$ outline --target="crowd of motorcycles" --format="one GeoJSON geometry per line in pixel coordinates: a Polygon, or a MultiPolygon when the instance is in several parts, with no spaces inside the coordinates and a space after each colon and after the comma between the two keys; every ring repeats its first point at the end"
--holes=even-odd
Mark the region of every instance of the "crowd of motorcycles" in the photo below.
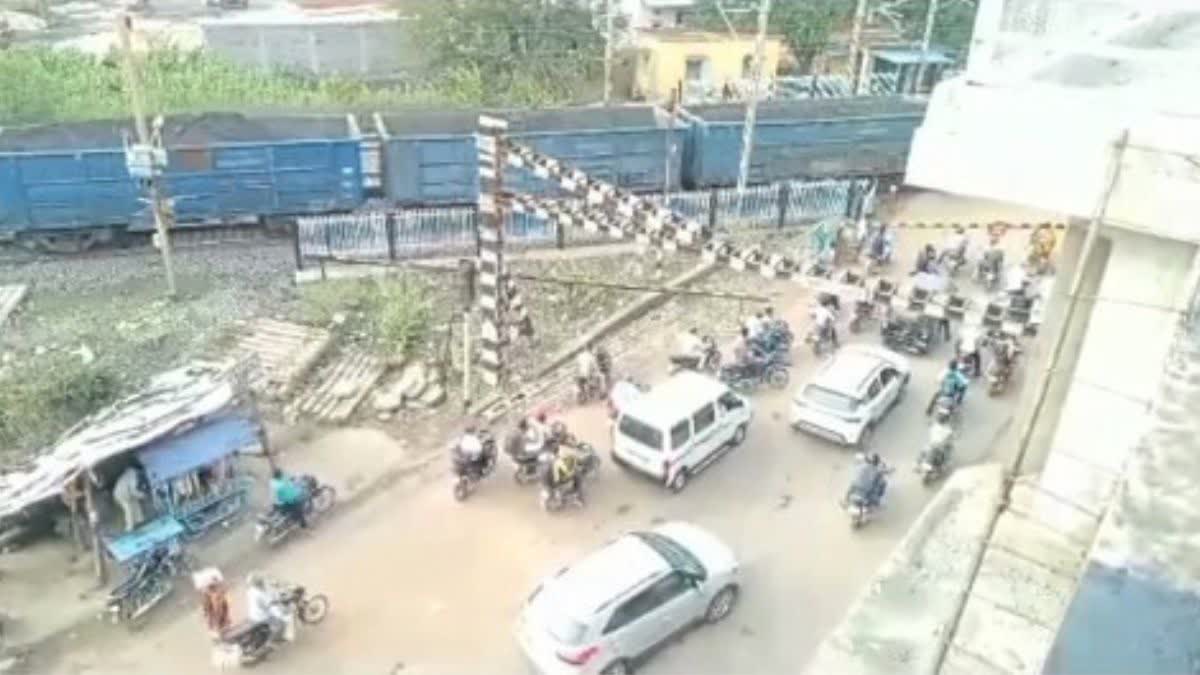
{"type": "MultiPolygon", "coordinates": [[[[958,376],[964,381],[984,376],[989,394],[1003,394],[1011,381],[1019,348],[1013,335],[967,327],[959,333],[953,358],[929,407],[931,422],[928,442],[914,466],[924,485],[932,484],[946,474],[953,452],[966,387],[944,386],[958,376]],[[991,354],[986,370],[981,368],[984,352],[991,354]]],[[[543,413],[520,422],[503,446],[513,467],[512,477],[517,486],[540,485],[539,504],[548,512],[585,505],[583,486],[597,475],[601,461],[595,448],[572,435],[561,422],[547,423],[543,413]],[[569,471],[556,470],[568,458],[569,471]]],[[[788,386],[794,335],[789,324],[766,313],[754,316],[754,330],[742,329],[741,349],[735,363],[724,363],[714,336],[692,333],[695,348],[669,357],[671,373],[687,369],[712,375],[735,390],[746,392],[765,386],[780,389],[788,386]]],[[[142,556],[130,566],[130,574],[109,593],[103,615],[113,622],[137,626],[149,611],[172,593],[176,578],[194,572],[198,565],[179,542],[173,541],[142,556]]],[[[887,477],[893,470],[875,454],[860,455],[860,473],[842,501],[855,529],[866,524],[880,507],[887,477]]],[[[487,430],[470,429],[483,451],[469,458],[460,451],[461,440],[451,448],[454,499],[464,501],[495,471],[500,453],[496,438],[487,430]]],[[[239,664],[256,664],[283,642],[265,622],[247,622],[222,632],[217,642],[236,653],[239,664]]],[[[275,584],[277,612],[308,626],[318,624],[328,611],[329,599],[297,585],[275,584]]],[[[964,237],[937,253],[930,247],[923,249],[913,272],[953,278],[968,264],[964,237]]],[[[576,377],[576,396],[579,403],[609,398],[610,414],[615,414],[610,393],[614,391],[611,360],[603,350],[593,346],[599,367],[592,375],[576,377]]],[[[267,546],[279,545],[302,528],[297,519],[278,507],[256,516],[253,537],[267,546]]],[[[336,497],[335,489],[306,474],[295,479],[303,491],[303,511],[308,527],[333,507],[336,497]]],[[[879,228],[865,238],[858,251],[867,258],[867,279],[891,265],[894,245],[889,233],[879,228]]],[[[848,329],[859,333],[870,320],[880,319],[886,343],[889,307],[867,289],[854,303],[848,329]]],[[[973,278],[989,292],[996,292],[1005,273],[1003,253],[994,242],[978,260],[973,278]]],[[[833,325],[816,323],[804,340],[818,356],[837,348],[833,325]]],[[[1008,285],[1007,293],[1027,293],[1029,279],[1049,270],[1048,252],[1042,251],[1025,263],[1026,282],[1008,285]]],[[[838,295],[821,293],[816,304],[836,320],[841,308],[838,295]]],[[[625,384],[644,390],[644,386],[626,378],[625,384]]],[[[831,266],[831,255],[816,264],[831,266]]]]}
{"type": "MultiPolygon", "coordinates": [[[[133,630],[140,628],[147,614],[173,593],[177,579],[186,577],[200,570],[200,565],[177,538],[151,550],[131,562],[128,573],[107,595],[102,617],[113,623],[124,624],[133,630]]],[[[218,644],[236,654],[236,660],[243,665],[252,665],[259,662],[283,642],[265,622],[242,622],[217,636],[218,644]]],[[[278,616],[296,620],[305,625],[315,625],[323,620],[329,606],[328,598],[319,594],[311,594],[302,586],[277,582],[272,586],[275,597],[274,611],[278,616]]],[[[271,507],[255,517],[254,539],[268,546],[277,546],[301,529],[298,520],[277,507],[271,507]]],[[[303,494],[301,507],[304,511],[306,524],[310,527],[332,508],[337,498],[335,489],[310,475],[302,475],[295,479],[303,494]]]]}

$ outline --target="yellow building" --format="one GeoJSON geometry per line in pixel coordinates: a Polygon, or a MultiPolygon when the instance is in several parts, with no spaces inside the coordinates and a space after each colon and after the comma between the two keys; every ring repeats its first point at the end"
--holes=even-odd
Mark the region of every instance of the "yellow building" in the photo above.
{"type": "MultiPolygon", "coordinates": [[[[735,97],[753,80],[754,36],[750,35],[735,39],[723,33],[670,29],[660,29],[638,33],[633,82],[633,97],[653,102],[668,102],[676,88],[682,87],[684,102],[721,97],[724,91],[727,97],[735,97]]],[[[764,90],[777,71],[783,49],[783,39],[770,36],[766,42],[764,71],[764,90]]]]}

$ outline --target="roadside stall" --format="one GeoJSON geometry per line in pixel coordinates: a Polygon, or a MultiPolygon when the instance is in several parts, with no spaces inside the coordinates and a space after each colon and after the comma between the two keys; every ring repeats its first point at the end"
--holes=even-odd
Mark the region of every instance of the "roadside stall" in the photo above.
{"type": "Polygon", "coordinates": [[[160,440],[148,445],[137,454],[144,469],[154,511],[178,519],[189,537],[198,536],[213,526],[237,518],[246,507],[253,481],[241,467],[240,455],[261,451],[259,439],[261,431],[259,424],[241,416],[229,415],[199,422],[187,431],[160,440]]]}

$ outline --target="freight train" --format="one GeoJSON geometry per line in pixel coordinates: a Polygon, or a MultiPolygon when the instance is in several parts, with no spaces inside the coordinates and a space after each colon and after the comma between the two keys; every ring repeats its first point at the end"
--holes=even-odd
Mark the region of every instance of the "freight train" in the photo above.
{"type": "MultiPolygon", "coordinates": [[[[173,116],[165,119],[161,134],[169,157],[163,183],[174,210],[176,227],[285,224],[298,216],[347,212],[380,202],[397,207],[473,204],[479,189],[474,135],[480,110],[458,110],[311,116],[256,117],[224,113],[173,116]]],[[[0,129],[0,238],[58,251],[83,249],[129,232],[149,231],[153,225],[142,190],[127,172],[124,149],[129,124],[122,120],[0,129]]],[[[490,111],[510,121],[510,137],[598,177],[636,192],[723,187],[736,184],[744,119],[742,106],[716,105],[669,111],[653,106],[586,107],[533,111],[490,111]]],[[[752,185],[788,179],[860,176],[892,177],[902,174],[911,140],[924,115],[924,101],[902,97],[767,102],[759,107],[749,178],[752,185]]],[[[509,188],[553,196],[558,188],[514,169],[505,177],[509,188]]]]}

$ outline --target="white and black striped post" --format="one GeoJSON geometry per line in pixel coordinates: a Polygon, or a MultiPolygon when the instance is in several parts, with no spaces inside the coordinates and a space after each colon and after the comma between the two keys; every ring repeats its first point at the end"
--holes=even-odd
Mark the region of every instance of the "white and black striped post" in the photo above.
{"type": "Polygon", "coordinates": [[[505,202],[503,191],[503,168],[505,164],[505,132],[508,126],[506,120],[480,115],[477,136],[479,187],[477,228],[479,233],[478,278],[479,304],[481,311],[480,367],[483,380],[493,387],[501,386],[505,369],[502,351],[505,340],[503,335],[504,315],[503,253],[505,202]]]}

